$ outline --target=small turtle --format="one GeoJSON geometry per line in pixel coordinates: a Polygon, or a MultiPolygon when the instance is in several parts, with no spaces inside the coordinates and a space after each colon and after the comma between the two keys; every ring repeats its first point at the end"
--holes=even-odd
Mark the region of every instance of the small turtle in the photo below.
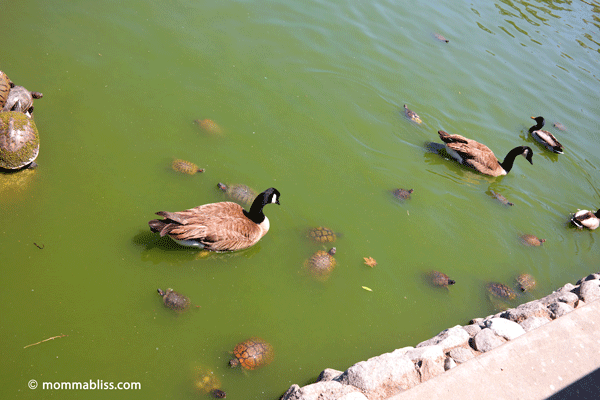
{"type": "Polygon", "coordinates": [[[230,360],[229,364],[232,368],[241,365],[243,369],[253,370],[269,364],[273,359],[273,349],[271,345],[262,339],[255,337],[249,339],[236,345],[233,351],[234,358],[230,360]]]}
{"type": "Polygon", "coordinates": [[[175,159],[172,164],[173,171],[174,170],[185,174],[192,175],[196,174],[198,172],[204,172],[204,169],[199,168],[197,165],[191,162],[184,160],[179,159],[175,159]]]}
{"type": "Polygon", "coordinates": [[[163,298],[164,305],[169,308],[178,312],[182,312],[187,311],[190,305],[190,302],[189,298],[179,293],[174,291],[169,287],[166,292],[159,288],[157,291],[163,298]]]}
{"type": "Polygon", "coordinates": [[[524,292],[529,291],[535,288],[536,287],[536,283],[535,279],[532,275],[525,273],[521,273],[523,274],[519,274],[516,278],[516,281],[520,290],[524,292]]]}
{"type": "Polygon", "coordinates": [[[422,122],[421,118],[416,113],[409,109],[408,108],[406,104],[404,104],[404,109],[406,117],[410,120],[418,124],[421,124],[422,122]]]}
{"type": "Polygon", "coordinates": [[[220,380],[213,371],[205,367],[198,366],[193,369],[193,384],[195,389],[201,392],[206,394],[214,392],[216,390],[220,390],[221,384],[220,380]]]}
{"type": "Polygon", "coordinates": [[[539,246],[547,240],[545,239],[540,239],[533,235],[528,234],[524,234],[519,237],[522,244],[526,245],[527,246],[539,246]]]}
{"type": "Polygon", "coordinates": [[[411,198],[411,194],[415,190],[411,189],[407,189],[400,188],[393,190],[392,193],[398,200],[406,200],[411,198]]]}
{"type": "Polygon", "coordinates": [[[504,205],[513,206],[514,204],[515,203],[510,202],[502,195],[490,189],[490,194],[504,205]]]}
{"type": "Polygon", "coordinates": [[[34,108],[33,105],[33,99],[38,99],[43,97],[43,94],[38,92],[31,92],[22,86],[12,86],[9,92],[6,102],[3,107],[2,111],[15,111],[24,113],[31,117],[34,108]]]}
{"type": "Polygon", "coordinates": [[[305,268],[316,278],[323,281],[327,279],[332,271],[336,267],[337,262],[333,256],[336,252],[336,248],[334,247],[327,252],[323,250],[320,250],[313,254],[310,258],[305,261],[305,268]]]}
{"type": "Polygon", "coordinates": [[[450,41],[444,37],[441,34],[435,33],[434,32],[433,37],[436,39],[442,42],[448,43],[450,41]]]}
{"type": "Polygon", "coordinates": [[[222,183],[218,183],[217,187],[226,193],[229,197],[235,201],[243,204],[248,205],[252,204],[257,196],[257,194],[254,190],[247,186],[242,184],[226,185],[222,183]]]}
{"type": "Polygon", "coordinates": [[[12,83],[6,74],[2,71],[0,71],[0,109],[2,109],[6,103],[11,87],[11,83],[12,83]]]}
{"type": "Polygon", "coordinates": [[[564,131],[566,130],[566,127],[562,124],[560,122],[556,122],[552,125],[559,130],[564,131]]]}
{"type": "Polygon", "coordinates": [[[449,285],[454,285],[455,281],[451,279],[445,274],[441,272],[433,270],[434,271],[430,271],[427,275],[429,281],[433,286],[442,287],[446,287],[449,285]]]}
{"type": "Polygon", "coordinates": [[[195,120],[194,122],[200,126],[201,128],[209,133],[215,134],[219,134],[223,133],[221,128],[218,124],[213,121],[209,119],[206,119],[202,120],[195,120]]]}
{"type": "Polygon", "coordinates": [[[321,243],[334,242],[337,238],[336,234],[330,229],[326,227],[321,226],[314,228],[309,230],[308,235],[311,239],[317,242],[321,243]]]}
{"type": "Polygon", "coordinates": [[[7,111],[5,112],[0,112],[0,168],[14,170],[22,168],[26,166],[31,167],[36,167],[34,161],[37,157],[39,152],[39,134],[33,119],[23,113],[14,111],[7,111]]]}
{"type": "Polygon", "coordinates": [[[214,389],[209,393],[215,398],[220,398],[218,399],[226,398],[226,392],[222,390],[218,389],[214,389]]]}
{"type": "Polygon", "coordinates": [[[486,289],[487,289],[489,293],[499,298],[508,299],[512,300],[516,297],[516,293],[512,289],[505,285],[500,283],[495,282],[491,282],[486,285],[486,289]]]}

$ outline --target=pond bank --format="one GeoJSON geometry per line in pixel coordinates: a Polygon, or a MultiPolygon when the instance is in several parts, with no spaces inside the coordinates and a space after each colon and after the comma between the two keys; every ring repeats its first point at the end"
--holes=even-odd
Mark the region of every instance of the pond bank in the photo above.
{"type": "MultiPolygon", "coordinates": [[[[548,296],[484,318],[475,318],[466,326],[457,325],[414,347],[406,347],[355,364],[343,372],[329,369],[324,369],[316,383],[302,387],[293,384],[280,400],[400,400],[418,398],[464,398],[467,393],[470,398],[490,399],[511,398],[543,399],[556,393],[600,367],[600,347],[597,332],[600,327],[600,292],[600,273],[589,275],[574,284],[567,284],[548,296]]],[[[584,398],[581,392],[578,398],[584,398]]]]}

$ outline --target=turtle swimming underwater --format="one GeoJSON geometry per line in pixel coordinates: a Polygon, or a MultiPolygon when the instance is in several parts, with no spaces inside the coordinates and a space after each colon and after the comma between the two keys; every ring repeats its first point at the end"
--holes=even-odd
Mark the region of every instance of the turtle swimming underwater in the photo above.
{"type": "Polygon", "coordinates": [[[306,260],[304,264],[307,270],[316,278],[323,281],[327,279],[335,267],[337,262],[333,256],[334,256],[336,252],[336,248],[334,247],[327,252],[323,250],[320,250],[314,253],[310,258],[306,260]]]}
{"type": "Polygon", "coordinates": [[[524,234],[519,237],[522,244],[523,244],[527,246],[539,246],[547,240],[545,239],[540,239],[533,235],[528,234],[524,234]]]}
{"type": "Polygon", "coordinates": [[[517,283],[520,290],[524,292],[529,291],[535,288],[536,286],[536,282],[535,278],[531,275],[526,273],[523,273],[518,275],[515,279],[517,283]]]}
{"type": "Polygon", "coordinates": [[[195,120],[194,122],[199,125],[202,129],[209,133],[215,134],[219,134],[223,133],[221,128],[218,124],[213,121],[209,119],[206,119],[202,120],[195,120]]]}
{"type": "Polygon", "coordinates": [[[26,167],[36,167],[34,161],[37,157],[39,152],[39,134],[33,119],[26,114],[15,111],[0,112],[0,168],[14,170],[26,167]]]}
{"type": "Polygon", "coordinates": [[[516,298],[516,293],[512,289],[505,285],[497,282],[491,282],[486,285],[486,289],[487,289],[489,293],[499,298],[505,299],[509,299],[511,300],[516,298]]]}
{"type": "Polygon", "coordinates": [[[406,200],[411,198],[411,194],[414,190],[412,189],[408,189],[398,188],[392,191],[393,196],[399,200],[406,200]]]}
{"type": "Polygon", "coordinates": [[[433,37],[436,39],[442,42],[448,43],[450,41],[444,37],[441,34],[435,33],[434,32],[433,37]]]}
{"type": "Polygon", "coordinates": [[[244,205],[248,205],[252,203],[258,194],[251,188],[247,186],[242,184],[226,185],[222,183],[218,183],[217,187],[223,191],[233,200],[244,205]]]}
{"type": "Polygon", "coordinates": [[[332,230],[324,226],[320,226],[315,228],[311,228],[308,232],[308,236],[313,240],[320,243],[334,242],[337,238],[336,234],[332,230]]]}
{"type": "Polygon", "coordinates": [[[189,310],[190,302],[189,298],[179,293],[174,291],[169,287],[166,292],[159,288],[157,291],[163,298],[164,305],[169,308],[178,312],[183,312],[189,310]]]}
{"type": "Polygon", "coordinates": [[[418,124],[421,124],[422,122],[421,118],[416,113],[409,109],[408,108],[406,104],[404,104],[404,109],[406,117],[410,120],[418,124]]]}
{"type": "Polygon", "coordinates": [[[38,92],[31,92],[22,86],[11,86],[6,102],[3,107],[1,111],[15,111],[23,113],[31,117],[34,109],[33,104],[33,99],[38,99],[43,97],[43,94],[38,92]]]}
{"type": "Polygon", "coordinates": [[[447,275],[441,272],[434,270],[427,273],[427,278],[431,285],[438,287],[446,287],[450,285],[454,285],[456,282],[448,277],[447,275]]]}
{"type": "Polygon", "coordinates": [[[199,168],[197,165],[191,162],[184,160],[179,159],[175,159],[172,163],[172,167],[175,171],[190,175],[194,175],[198,172],[204,172],[204,169],[199,168]]]}
{"type": "Polygon", "coordinates": [[[255,337],[253,337],[245,341],[238,343],[235,347],[233,351],[234,358],[230,360],[229,364],[231,367],[235,367],[239,365],[243,368],[249,370],[253,370],[264,366],[270,363],[273,359],[273,347],[267,342],[262,339],[255,337]]]}
{"type": "Polygon", "coordinates": [[[489,191],[492,196],[503,204],[508,206],[512,206],[515,204],[511,202],[510,202],[502,195],[490,189],[489,191]]]}
{"type": "MultiPolygon", "coordinates": [[[[214,395],[215,392],[223,392],[219,389],[221,388],[221,381],[213,371],[205,367],[198,366],[193,369],[193,385],[195,389],[201,392],[206,394],[210,393],[214,395]]],[[[221,399],[225,397],[220,397],[214,396],[221,399]]]]}

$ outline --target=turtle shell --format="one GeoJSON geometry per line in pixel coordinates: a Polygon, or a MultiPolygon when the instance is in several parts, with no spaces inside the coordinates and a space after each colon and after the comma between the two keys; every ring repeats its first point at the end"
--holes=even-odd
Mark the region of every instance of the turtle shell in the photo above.
{"type": "Polygon", "coordinates": [[[320,280],[326,280],[335,267],[337,262],[333,256],[336,250],[335,247],[328,251],[320,250],[314,253],[310,258],[305,261],[305,266],[310,273],[316,278],[320,280]]]}
{"type": "Polygon", "coordinates": [[[236,345],[233,352],[234,358],[230,362],[230,366],[234,367],[240,364],[244,369],[253,370],[269,364],[273,359],[273,349],[271,345],[262,339],[254,337],[236,345]]]}
{"type": "Polygon", "coordinates": [[[190,306],[190,302],[189,298],[179,293],[174,291],[169,287],[166,292],[160,289],[157,289],[158,293],[163,297],[163,301],[165,306],[171,309],[179,312],[183,312],[187,310],[190,306]]]}
{"type": "Polygon", "coordinates": [[[242,184],[226,185],[220,182],[217,186],[227,194],[231,199],[235,201],[243,204],[248,205],[252,204],[254,200],[257,196],[257,194],[254,190],[247,186],[242,184]]]}
{"type": "Polygon", "coordinates": [[[524,273],[517,276],[516,279],[517,284],[520,290],[524,292],[529,291],[535,288],[536,286],[536,282],[535,278],[531,275],[526,273],[524,273]]]}
{"type": "Polygon", "coordinates": [[[524,245],[529,246],[542,246],[540,245],[547,240],[544,239],[540,239],[533,235],[527,234],[520,236],[520,240],[524,245]]]}
{"type": "Polygon", "coordinates": [[[196,174],[198,172],[204,172],[204,169],[200,169],[197,165],[191,162],[184,160],[179,159],[175,159],[172,164],[173,171],[174,170],[185,174],[192,175],[196,174]]]}
{"type": "Polygon", "coordinates": [[[13,86],[10,90],[6,102],[3,107],[2,111],[15,111],[19,112],[26,113],[30,116],[33,111],[33,98],[37,99],[43,97],[42,93],[35,92],[31,92],[22,86],[13,86]]]}
{"type": "Polygon", "coordinates": [[[33,119],[23,113],[11,111],[0,112],[0,167],[7,169],[18,169],[30,164],[37,158],[39,151],[39,134],[33,119]]]}
{"type": "Polygon", "coordinates": [[[428,277],[430,282],[433,286],[442,287],[448,287],[446,286],[451,285],[455,284],[455,281],[451,279],[445,274],[441,272],[433,270],[428,273],[428,277]]]}
{"type": "Polygon", "coordinates": [[[11,82],[7,75],[2,71],[0,71],[0,109],[2,109],[6,103],[10,90],[11,86],[11,82]]]}
{"type": "Polygon", "coordinates": [[[394,190],[393,189],[392,193],[397,199],[402,200],[406,200],[411,198],[411,193],[415,190],[411,189],[407,189],[399,188],[394,190]]]}
{"type": "Polygon", "coordinates": [[[564,131],[566,130],[566,127],[562,124],[560,122],[556,122],[552,125],[559,130],[564,131]]]}
{"type": "Polygon", "coordinates": [[[434,32],[433,37],[436,39],[440,41],[448,43],[450,41],[444,37],[441,34],[435,33],[434,32]]]}
{"type": "Polygon", "coordinates": [[[490,189],[490,191],[489,191],[492,196],[505,205],[512,206],[515,204],[511,202],[510,202],[502,195],[490,189]]]}
{"type": "Polygon", "coordinates": [[[193,369],[193,380],[194,388],[199,391],[207,394],[219,389],[221,386],[221,381],[213,371],[205,367],[198,366],[193,369]]]}
{"type": "Polygon", "coordinates": [[[422,122],[421,118],[416,113],[409,109],[408,108],[406,104],[405,103],[404,108],[405,114],[407,118],[414,122],[418,124],[421,124],[422,122]]]}
{"type": "Polygon", "coordinates": [[[205,119],[203,120],[195,120],[196,123],[204,130],[210,133],[215,134],[219,134],[223,133],[221,128],[218,124],[213,121],[209,119],[205,119]]]}
{"type": "Polygon", "coordinates": [[[499,298],[508,299],[513,299],[516,297],[516,293],[512,289],[505,285],[497,282],[491,282],[486,285],[486,289],[487,289],[489,293],[499,298]]]}
{"type": "Polygon", "coordinates": [[[332,230],[324,226],[320,226],[315,228],[310,229],[308,234],[311,239],[317,242],[322,243],[334,242],[337,238],[336,234],[332,230]]]}

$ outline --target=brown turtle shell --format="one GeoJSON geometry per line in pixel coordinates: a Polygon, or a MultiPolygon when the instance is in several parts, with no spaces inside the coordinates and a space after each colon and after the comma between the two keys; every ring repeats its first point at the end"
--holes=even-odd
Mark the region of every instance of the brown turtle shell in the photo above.
{"type": "Polygon", "coordinates": [[[161,289],[157,289],[158,293],[163,297],[163,302],[165,306],[169,308],[178,312],[183,312],[189,310],[190,302],[189,298],[177,292],[170,288],[168,288],[166,292],[161,289]]]}
{"type": "Polygon", "coordinates": [[[407,118],[414,122],[421,125],[422,121],[418,114],[408,108],[406,104],[405,103],[404,108],[405,114],[407,118]]]}
{"type": "Polygon", "coordinates": [[[520,236],[520,240],[524,245],[529,246],[539,246],[547,240],[543,239],[540,239],[533,235],[527,234],[525,234],[520,236]]]}
{"type": "Polygon", "coordinates": [[[204,130],[209,133],[216,134],[221,134],[222,130],[220,126],[215,122],[209,119],[206,119],[202,120],[195,120],[195,124],[196,123],[204,130]]]}
{"type": "Polygon", "coordinates": [[[435,33],[434,32],[433,37],[436,39],[442,42],[448,43],[450,41],[444,37],[441,34],[435,33]]]}
{"type": "Polygon", "coordinates": [[[392,193],[397,199],[402,200],[406,200],[411,198],[411,193],[415,190],[411,189],[407,189],[399,188],[394,190],[393,189],[392,193]]]}
{"type": "Polygon", "coordinates": [[[251,205],[257,196],[257,193],[251,188],[247,186],[242,184],[226,185],[222,183],[218,183],[218,188],[222,190],[233,200],[239,203],[246,205],[251,205]]]}
{"type": "Polygon", "coordinates": [[[185,160],[179,159],[175,159],[172,164],[172,167],[175,171],[190,175],[194,175],[198,172],[204,172],[204,169],[199,168],[197,165],[191,162],[185,160]]]}
{"type": "Polygon", "coordinates": [[[37,128],[32,118],[23,113],[12,111],[0,112],[0,167],[7,169],[19,169],[31,163],[37,158],[39,151],[39,136],[37,128]]]}
{"type": "Polygon", "coordinates": [[[33,99],[38,99],[43,97],[43,94],[38,92],[31,92],[22,86],[13,86],[10,90],[8,96],[4,105],[2,111],[15,111],[23,113],[27,113],[29,117],[33,112],[33,99]]]}
{"type": "Polygon", "coordinates": [[[308,235],[311,239],[319,243],[323,243],[334,242],[337,238],[336,234],[332,230],[328,228],[323,226],[318,226],[320,227],[313,228],[309,230],[308,235]]]}
{"type": "Polygon", "coordinates": [[[446,286],[451,285],[455,284],[455,281],[451,279],[445,274],[441,272],[433,270],[434,271],[431,271],[427,274],[430,282],[433,286],[442,287],[448,287],[446,286]]]}
{"type": "Polygon", "coordinates": [[[495,192],[495,191],[490,189],[490,191],[489,191],[492,196],[503,204],[509,206],[513,206],[514,204],[506,199],[504,196],[499,193],[495,192]]]}
{"type": "Polygon", "coordinates": [[[516,293],[512,289],[505,285],[501,283],[495,282],[491,282],[486,285],[486,289],[487,289],[489,293],[499,298],[506,299],[512,299],[516,298],[516,293]]]}
{"type": "Polygon", "coordinates": [[[517,276],[516,279],[517,284],[520,290],[524,292],[527,291],[534,289],[536,286],[536,282],[535,278],[531,275],[526,273],[522,273],[517,276]]]}
{"type": "Polygon", "coordinates": [[[269,364],[273,359],[273,350],[272,346],[261,338],[253,337],[236,345],[233,352],[234,358],[230,362],[230,366],[234,367],[240,364],[244,369],[253,370],[269,364]]]}
{"type": "Polygon", "coordinates": [[[334,247],[327,252],[322,250],[320,250],[314,253],[310,258],[305,261],[305,266],[312,276],[320,280],[326,280],[335,267],[337,262],[333,256],[336,252],[336,248],[334,247]]]}

